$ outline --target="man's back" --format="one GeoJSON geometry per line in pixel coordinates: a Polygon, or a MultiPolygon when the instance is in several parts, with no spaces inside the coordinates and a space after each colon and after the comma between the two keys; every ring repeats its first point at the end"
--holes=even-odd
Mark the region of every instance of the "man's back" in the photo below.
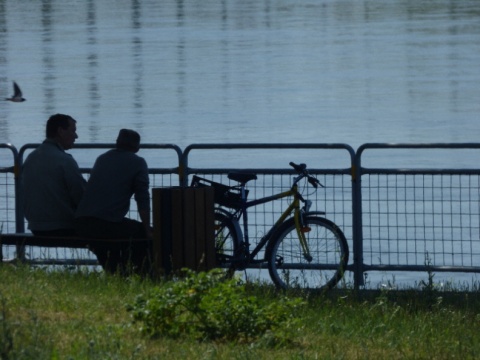
{"type": "Polygon", "coordinates": [[[118,149],[114,149],[108,151],[97,158],[88,183],[86,192],[78,208],[76,215],[78,217],[88,216],[114,222],[119,222],[125,217],[129,210],[131,197],[135,193],[135,199],[139,208],[149,209],[149,187],[148,168],[144,159],[129,151],[118,149]]]}

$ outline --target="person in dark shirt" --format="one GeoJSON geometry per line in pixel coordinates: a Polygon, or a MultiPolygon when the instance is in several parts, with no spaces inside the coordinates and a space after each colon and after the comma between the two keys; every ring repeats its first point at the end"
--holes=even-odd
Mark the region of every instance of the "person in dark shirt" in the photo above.
{"type": "Polygon", "coordinates": [[[28,155],[23,165],[21,176],[24,196],[23,202],[25,215],[28,222],[28,228],[36,235],[48,235],[67,236],[74,235],[74,214],[86,188],[86,181],[83,177],[76,162],[72,156],[64,151],[71,149],[78,136],[76,132],[76,120],[69,115],[55,114],[48,119],[46,126],[46,140],[37,148],[28,155]]]}
{"type": "Polygon", "coordinates": [[[87,188],[75,214],[75,228],[78,235],[84,237],[108,239],[132,239],[128,249],[115,250],[111,247],[93,249],[105,270],[116,271],[125,266],[126,256],[130,257],[132,264],[136,266],[146,258],[146,249],[141,249],[135,245],[134,239],[146,239],[152,236],[150,224],[150,201],[148,167],[146,161],[136,154],[140,147],[140,135],[135,131],[128,129],[121,129],[116,142],[116,148],[108,151],[97,158],[88,181],[87,188]],[[136,202],[140,221],[128,217],[132,195],[136,202]]]}

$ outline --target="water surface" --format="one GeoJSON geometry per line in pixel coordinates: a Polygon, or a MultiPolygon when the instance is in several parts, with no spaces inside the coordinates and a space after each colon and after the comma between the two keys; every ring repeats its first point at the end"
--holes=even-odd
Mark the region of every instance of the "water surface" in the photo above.
{"type": "Polygon", "coordinates": [[[11,142],[17,146],[42,140],[45,121],[51,113],[60,112],[71,114],[79,121],[79,142],[112,142],[120,127],[137,128],[145,142],[178,144],[183,147],[191,143],[232,142],[341,142],[356,147],[365,142],[476,142],[480,103],[480,4],[474,0],[446,1],[221,1],[46,1],[5,1],[0,6],[0,50],[0,97],[11,95],[11,80],[18,81],[28,101],[21,104],[4,103],[0,109],[0,142],[11,142]]]}

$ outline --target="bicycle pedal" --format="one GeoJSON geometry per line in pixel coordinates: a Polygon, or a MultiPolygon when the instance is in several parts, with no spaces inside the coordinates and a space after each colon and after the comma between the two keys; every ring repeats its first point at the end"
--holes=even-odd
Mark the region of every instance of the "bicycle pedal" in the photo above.
{"type": "Polygon", "coordinates": [[[311,227],[307,226],[303,226],[301,229],[302,234],[303,233],[307,233],[311,231],[311,227]]]}

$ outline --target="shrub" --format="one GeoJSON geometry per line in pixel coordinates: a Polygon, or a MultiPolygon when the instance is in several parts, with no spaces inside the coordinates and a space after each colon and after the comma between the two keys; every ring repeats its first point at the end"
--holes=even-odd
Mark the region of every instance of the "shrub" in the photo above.
{"type": "Polygon", "coordinates": [[[142,323],[141,330],[149,336],[166,336],[176,338],[183,336],[191,336],[203,340],[210,339],[240,342],[250,342],[262,339],[277,344],[290,341],[299,326],[298,311],[305,303],[299,298],[291,299],[283,297],[273,299],[261,298],[248,294],[244,285],[238,284],[237,279],[225,279],[223,272],[217,269],[209,272],[196,273],[185,269],[187,275],[180,280],[169,282],[161,287],[157,287],[148,295],[141,295],[136,298],[134,304],[128,305],[128,309],[132,314],[134,321],[142,323]]]}

